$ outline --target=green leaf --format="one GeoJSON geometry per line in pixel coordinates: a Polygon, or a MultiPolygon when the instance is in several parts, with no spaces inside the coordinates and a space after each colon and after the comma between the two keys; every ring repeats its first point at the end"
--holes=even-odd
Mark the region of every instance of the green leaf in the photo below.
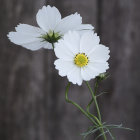
{"type": "Polygon", "coordinates": [[[105,127],[108,131],[109,134],[112,139],[112,140],[116,140],[114,136],[112,135],[111,130],[106,127],[105,127]]]}
{"type": "Polygon", "coordinates": [[[121,126],[123,125],[121,124],[119,125],[104,125],[110,129],[116,128],[117,129],[123,129],[127,130],[134,131],[133,129],[121,126]]]}
{"type": "Polygon", "coordinates": [[[102,92],[99,94],[95,96],[98,97],[104,94],[109,93],[107,92],[102,92]]]}
{"type": "Polygon", "coordinates": [[[108,130],[104,132],[97,136],[95,139],[96,140],[100,137],[109,132],[108,131],[108,130]]]}

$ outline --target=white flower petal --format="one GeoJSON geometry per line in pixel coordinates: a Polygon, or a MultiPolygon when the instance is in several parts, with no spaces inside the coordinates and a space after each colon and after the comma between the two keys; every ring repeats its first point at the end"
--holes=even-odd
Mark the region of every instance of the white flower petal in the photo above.
{"type": "Polygon", "coordinates": [[[72,51],[70,52],[73,52],[75,55],[80,52],[80,34],[76,31],[69,31],[68,33],[64,35],[63,39],[67,45],[68,49],[72,51]]]}
{"type": "Polygon", "coordinates": [[[98,75],[99,75],[99,72],[95,69],[89,65],[88,65],[85,67],[81,68],[81,73],[83,80],[88,81],[94,78],[98,75]]]}
{"type": "Polygon", "coordinates": [[[93,30],[95,28],[90,24],[83,24],[79,25],[76,29],[77,30],[93,30]]]}
{"type": "Polygon", "coordinates": [[[21,45],[27,43],[38,41],[41,40],[39,38],[29,35],[20,33],[18,32],[11,32],[7,35],[11,42],[16,43],[14,44],[21,45]]]}
{"type": "Polygon", "coordinates": [[[54,63],[55,67],[59,72],[59,75],[64,76],[66,76],[69,71],[70,73],[71,69],[73,69],[74,65],[73,61],[65,61],[61,59],[57,59],[54,63]]]}
{"type": "Polygon", "coordinates": [[[104,62],[108,60],[110,56],[109,57],[109,52],[110,52],[108,47],[106,47],[103,45],[97,45],[99,46],[95,49],[89,52],[88,56],[91,62],[92,60],[93,62],[97,60],[99,61],[103,61],[104,62]]]}
{"type": "Polygon", "coordinates": [[[46,47],[46,42],[38,41],[33,42],[28,43],[20,45],[24,47],[27,49],[34,51],[44,47],[45,45],[46,47]]]}
{"type": "Polygon", "coordinates": [[[75,30],[75,29],[79,27],[77,26],[80,26],[82,22],[82,18],[78,13],[74,13],[76,14],[73,14],[62,19],[58,25],[56,26],[55,30],[56,32],[60,32],[60,33],[64,34],[70,30],[75,30]]]}
{"type": "Polygon", "coordinates": [[[104,62],[97,61],[93,62],[88,62],[90,63],[90,67],[91,67],[96,70],[100,73],[102,73],[106,72],[106,71],[109,67],[109,66],[108,62],[104,62]]]}
{"type": "Polygon", "coordinates": [[[82,82],[81,70],[82,69],[76,66],[67,74],[67,76],[68,80],[74,84],[78,84],[79,86],[83,83],[82,82]]]}
{"type": "Polygon", "coordinates": [[[90,63],[85,67],[81,68],[81,73],[83,80],[88,81],[94,78],[100,74],[106,72],[106,71],[109,67],[108,68],[108,63],[106,62],[103,63],[99,62],[93,62],[95,63],[90,63]]]}
{"type": "Polygon", "coordinates": [[[41,34],[45,34],[45,32],[41,29],[37,27],[32,26],[27,24],[19,24],[16,28],[15,26],[16,31],[21,33],[24,34],[30,35],[35,37],[39,37],[41,34]]]}
{"type": "Polygon", "coordinates": [[[40,40],[40,38],[39,38],[41,35],[42,34],[45,32],[41,29],[40,28],[25,24],[20,24],[15,28],[17,32],[10,32],[8,35],[8,36],[11,41],[12,42],[19,45],[26,43],[27,43],[40,40]]]}
{"type": "Polygon", "coordinates": [[[71,60],[72,61],[73,60],[75,56],[73,52],[72,53],[71,49],[69,49],[70,44],[68,47],[68,43],[65,42],[67,41],[61,40],[57,43],[55,43],[55,49],[54,47],[55,56],[56,54],[57,58],[61,58],[63,60],[71,60]]]}
{"type": "Polygon", "coordinates": [[[48,32],[50,30],[54,30],[54,29],[58,23],[59,23],[61,19],[61,15],[57,8],[55,7],[50,7],[49,4],[46,8],[46,6],[43,6],[43,8],[39,10],[36,16],[36,19],[38,24],[44,31],[48,32]]]}
{"type": "Polygon", "coordinates": [[[11,42],[16,43],[14,44],[20,45],[26,48],[31,50],[35,50],[39,49],[44,46],[45,42],[44,41],[43,43],[41,38],[38,37],[40,37],[42,33],[44,33],[41,29],[36,27],[24,24],[21,24],[17,26],[16,29],[17,32],[11,32],[7,35],[11,42]]]}
{"type": "Polygon", "coordinates": [[[89,31],[85,33],[81,36],[80,47],[80,52],[82,53],[86,53],[87,54],[92,50],[96,48],[99,43],[100,40],[98,36],[97,37],[97,33],[96,35],[93,31],[89,31]]]}
{"type": "Polygon", "coordinates": [[[11,42],[16,43],[14,44],[20,45],[27,49],[33,50],[34,51],[44,47],[45,45],[46,47],[46,42],[43,42],[42,39],[34,37],[28,36],[30,35],[26,35],[16,32],[10,32],[8,35],[9,38],[11,42]]]}
{"type": "Polygon", "coordinates": [[[48,49],[53,49],[52,44],[48,42],[47,41],[43,48],[48,49]]]}

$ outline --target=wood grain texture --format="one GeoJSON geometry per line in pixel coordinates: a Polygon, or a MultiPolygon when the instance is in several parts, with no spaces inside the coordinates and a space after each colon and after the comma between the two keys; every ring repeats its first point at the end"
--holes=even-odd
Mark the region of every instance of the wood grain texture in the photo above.
{"type": "MultiPolygon", "coordinates": [[[[73,106],[65,102],[64,93],[68,80],[59,76],[57,70],[54,69],[54,63],[55,57],[53,51],[43,50],[32,52],[14,44],[10,43],[6,36],[9,31],[14,30],[14,27],[19,23],[23,23],[36,25],[35,16],[39,8],[40,8],[45,4],[50,4],[59,8],[63,17],[76,12],[80,13],[83,18],[83,23],[90,23],[94,25],[96,30],[101,37],[101,43],[102,43],[110,47],[111,52],[110,67],[109,71],[111,75],[109,79],[101,84],[102,88],[99,91],[108,91],[108,93],[99,99],[101,109],[103,112],[104,121],[117,124],[123,122],[124,125],[135,129],[134,133],[122,131],[115,131],[118,140],[140,140],[140,115],[139,111],[140,103],[140,90],[139,86],[140,80],[140,65],[139,60],[140,44],[139,33],[140,25],[140,8],[139,10],[140,1],[136,0],[45,0],[0,0],[0,82],[0,139],[5,140],[66,140],[77,140],[81,139],[80,133],[84,131],[89,126],[90,122],[73,106]]],[[[83,83],[83,87],[72,86],[69,95],[71,99],[83,106],[87,105],[89,98],[89,92],[83,83]]]]}
{"type": "Polygon", "coordinates": [[[140,134],[137,132],[140,132],[139,121],[140,123],[140,114],[138,110],[140,106],[138,101],[140,98],[140,89],[138,85],[139,81],[139,73],[140,69],[139,58],[139,51],[140,47],[139,46],[140,42],[139,37],[140,18],[138,4],[139,6],[140,2],[135,0],[102,0],[101,3],[100,28],[101,42],[110,47],[111,52],[110,67],[110,72],[111,76],[109,80],[104,84],[104,88],[110,93],[100,100],[103,101],[102,108],[104,114],[105,121],[120,123],[122,122],[125,126],[135,129],[134,133],[130,132],[120,131],[116,131],[117,139],[122,140],[132,140],[130,139],[139,140],[140,138],[140,134]]]}
{"type": "Polygon", "coordinates": [[[1,38],[0,45],[0,139],[7,140],[11,139],[12,140],[19,140],[17,139],[26,140],[33,140],[45,139],[47,134],[45,129],[47,125],[46,120],[47,113],[46,110],[47,107],[45,95],[45,83],[44,74],[45,76],[44,67],[44,55],[43,51],[33,52],[26,50],[19,46],[13,44],[8,41],[7,37],[7,33],[12,30],[14,30],[14,27],[19,23],[28,23],[35,24],[35,14],[40,6],[43,5],[44,1],[39,2],[34,0],[2,0],[0,3],[0,34],[1,38]]]}

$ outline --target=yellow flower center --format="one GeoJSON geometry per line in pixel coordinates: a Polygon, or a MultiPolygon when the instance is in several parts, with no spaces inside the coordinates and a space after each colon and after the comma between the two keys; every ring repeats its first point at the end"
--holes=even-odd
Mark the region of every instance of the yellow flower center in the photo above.
{"type": "Polygon", "coordinates": [[[74,61],[74,63],[79,67],[83,67],[87,65],[89,60],[88,61],[88,57],[84,54],[86,53],[79,53],[75,56],[74,61]]]}

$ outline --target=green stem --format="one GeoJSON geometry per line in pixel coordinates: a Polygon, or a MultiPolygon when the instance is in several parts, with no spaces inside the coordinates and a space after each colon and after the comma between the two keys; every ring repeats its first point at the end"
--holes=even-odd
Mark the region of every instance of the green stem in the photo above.
{"type": "Polygon", "coordinates": [[[92,95],[93,100],[95,103],[95,107],[96,105],[97,113],[100,121],[101,123],[101,116],[98,104],[96,98],[96,97],[93,92],[88,82],[86,80],[86,84],[90,91],[92,95]]]}
{"type": "Polygon", "coordinates": [[[96,125],[100,125],[100,121],[99,120],[96,116],[91,113],[90,114],[89,108],[93,101],[93,97],[92,99],[89,103],[87,107],[87,111],[88,115],[89,115],[96,120],[97,124],[96,122],[96,125]]]}
{"type": "MultiPolygon", "coordinates": [[[[100,122],[98,118],[91,113],[90,113],[89,109],[91,104],[92,104],[94,100],[93,97],[92,98],[88,105],[87,106],[87,113],[96,120],[99,125],[100,125],[100,122]]],[[[97,82],[96,80],[94,93],[95,95],[98,87],[98,81],[97,82]]]]}
{"type": "Polygon", "coordinates": [[[54,51],[54,43],[51,43],[53,48],[54,51]]]}
{"type": "MultiPolygon", "coordinates": [[[[99,108],[96,98],[95,94],[97,89],[98,85],[98,81],[96,81],[95,88],[95,93],[93,91],[88,82],[86,80],[86,84],[90,91],[94,102],[97,110],[97,112],[99,119],[99,125],[102,126],[103,126],[101,118],[101,114],[99,108]]],[[[103,134],[104,140],[107,140],[106,136],[107,135],[103,134]]],[[[102,132],[100,133],[104,133],[104,129],[102,127],[100,131],[102,132]]]]}
{"type": "Polygon", "coordinates": [[[65,97],[65,98],[67,102],[72,104],[76,107],[89,119],[93,124],[97,125],[97,123],[90,117],[86,111],[83,111],[85,110],[76,103],[70,100],[69,101],[68,94],[69,88],[71,84],[69,83],[71,82],[69,82],[66,88],[65,97]]]}

